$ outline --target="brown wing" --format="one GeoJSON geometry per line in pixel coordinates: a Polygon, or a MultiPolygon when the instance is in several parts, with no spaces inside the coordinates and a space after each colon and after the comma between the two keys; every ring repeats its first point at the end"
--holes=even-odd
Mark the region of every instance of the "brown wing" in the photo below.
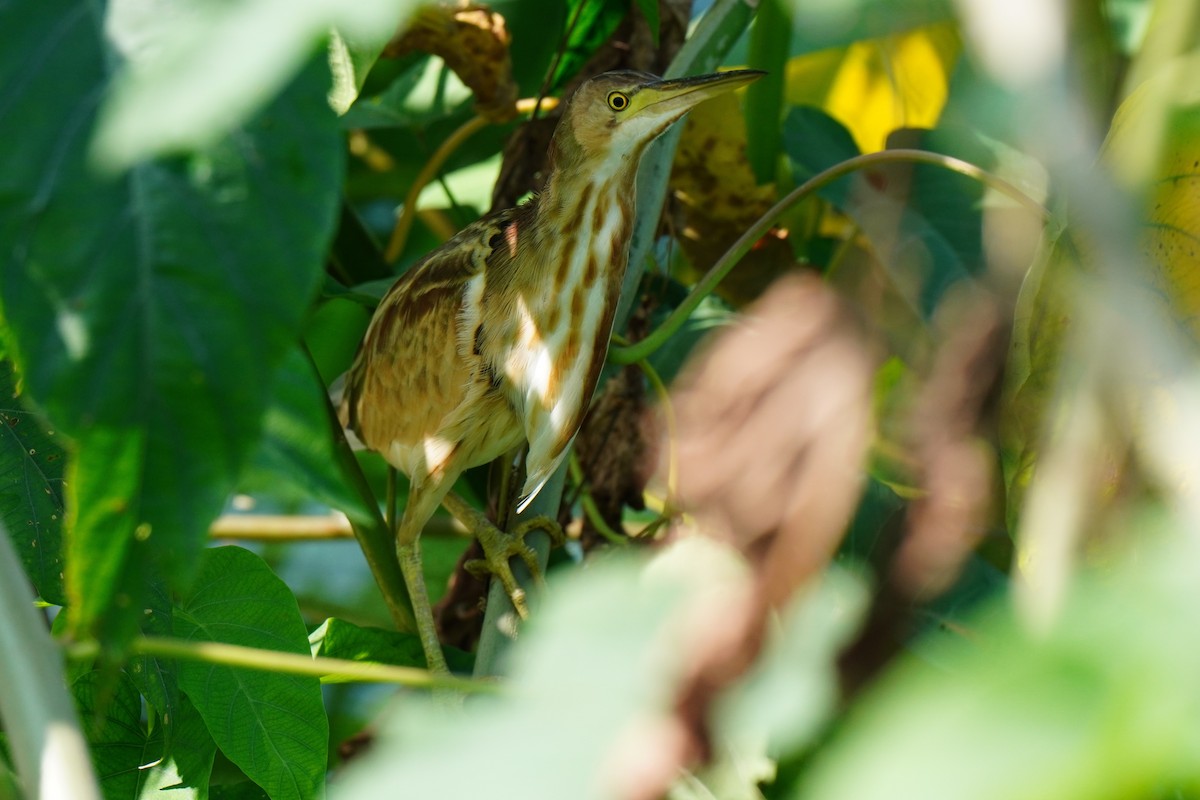
{"type": "Polygon", "coordinates": [[[473,278],[483,280],[489,261],[506,258],[505,248],[497,246],[512,212],[502,212],[474,223],[415,265],[391,287],[377,308],[348,376],[339,414],[342,424],[352,429],[367,446],[382,453],[390,463],[409,474],[432,471],[463,442],[461,418],[483,417],[496,411],[485,396],[492,392],[493,379],[472,345],[479,322],[465,312],[464,301],[473,278]]]}

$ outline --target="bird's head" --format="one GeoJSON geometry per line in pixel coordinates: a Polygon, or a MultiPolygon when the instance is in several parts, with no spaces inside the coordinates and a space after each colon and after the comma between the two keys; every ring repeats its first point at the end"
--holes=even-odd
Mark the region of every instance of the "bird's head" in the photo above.
{"type": "Polygon", "coordinates": [[[570,143],[559,141],[578,159],[603,171],[601,164],[611,159],[621,160],[639,157],[643,148],[694,106],[714,96],[749,84],[766,73],[758,70],[737,70],[693,77],[665,80],[647,73],[632,71],[614,71],[600,74],[585,82],[572,97],[560,122],[556,139],[568,139],[570,143]]]}

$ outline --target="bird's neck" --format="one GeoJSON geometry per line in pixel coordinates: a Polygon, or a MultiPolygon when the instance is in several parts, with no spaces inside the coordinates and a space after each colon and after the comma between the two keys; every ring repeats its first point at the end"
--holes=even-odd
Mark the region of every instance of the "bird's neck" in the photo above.
{"type": "Polygon", "coordinates": [[[538,249],[547,254],[542,280],[556,288],[560,303],[570,303],[570,292],[581,292],[594,299],[598,295],[615,305],[628,259],[628,248],[633,226],[637,154],[615,155],[604,161],[585,161],[569,151],[552,150],[550,177],[537,200],[538,231],[542,240],[538,249]]]}

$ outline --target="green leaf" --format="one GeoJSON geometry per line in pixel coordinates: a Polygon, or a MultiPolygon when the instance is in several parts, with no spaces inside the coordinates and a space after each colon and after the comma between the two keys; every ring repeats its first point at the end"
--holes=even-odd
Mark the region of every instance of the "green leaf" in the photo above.
{"type": "MultiPolygon", "coordinates": [[[[327,759],[328,724],[322,701],[319,679],[241,669],[186,660],[179,665],[179,685],[198,710],[221,750],[275,800],[294,798],[301,800],[317,796],[322,786],[327,759]]],[[[293,595],[258,556],[236,546],[205,550],[196,584],[177,604],[174,617],[175,636],[195,642],[220,642],[308,655],[308,636],[293,595]]]]}
{"type": "MultiPolygon", "coordinates": [[[[250,0],[236,3],[172,2],[160,0],[147,3],[115,3],[109,8],[105,26],[116,50],[128,60],[109,96],[93,148],[103,164],[124,168],[148,156],[207,147],[242,124],[293,79],[317,46],[335,29],[359,51],[371,52],[390,37],[415,4],[412,0],[366,0],[349,4],[334,0],[318,0],[297,4],[284,0],[250,0]]],[[[349,85],[339,85],[333,101],[344,105],[350,93],[349,85]]],[[[349,84],[358,84],[358,67],[349,84]]]]}
{"type": "Polygon", "coordinates": [[[121,672],[114,676],[107,672],[93,671],[83,675],[70,686],[76,700],[92,754],[93,764],[106,798],[138,797],[141,782],[138,767],[151,761],[147,748],[147,734],[141,719],[140,696],[130,680],[121,672]]]}
{"type": "Polygon", "coordinates": [[[16,378],[11,361],[0,360],[0,518],[6,527],[28,577],[41,598],[47,602],[64,605],[62,539],[63,509],[63,473],[65,454],[61,442],[40,413],[18,394],[16,378]]]}
{"type": "Polygon", "coordinates": [[[1081,576],[1062,614],[1050,630],[1032,632],[1016,618],[1007,597],[975,620],[969,637],[943,637],[919,659],[910,658],[891,671],[852,709],[834,742],[812,762],[797,798],[920,798],[934,800],[968,797],[1085,799],[1160,796],[1162,787],[1200,781],[1200,725],[1195,710],[1200,704],[1200,645],[1189,610],[1200,605],[1199,552],[1188,530],[1167,535],[1140,525],[1135,552],[1109,553],[1103,570],[1081,576]]]}
{"type": "MultiPolygon", "coordinates": [[[[851,218],[871,242],[876,256],[915,309],[929,319],[948,288],[982,270],[982,200],[985,188],[980,182],[937,166],[896,162],[884,164],[845,177],[825,187],[820,193],[851,218]]],[[[800,107],[790,110],[784,125],[784,145],[798,177],[808,177],[859,153],[847,129],[816,108],[800,107]]],[[[889,146],[944,152],[987,167],[991,154],[976,142],[935,132],[906,130],[889,137],[889,146]]]]}
{"type": "Polygon", "coordinates": [[[264,487],[275,496],[291,491],[300,498],[320,501],[344,512],[351,520],[368,525],[374,521],[376,513],[365,505],[361,496],[350,489],[338,467],[339,461],[335,454],[332,421],[324,388],[307,356],[297,347],[293,347],[275,374],[273,401],[264,418],[262,438],[248,465],[243,481],[253,487],[264,487]]]}
{"type": "Polygon", "coordinates": [[[637,6],[646,20],[655,44],[659,44],[660,28],[660,18],[659,13],[658,0],[636,0],[637,6]]]}
{"type": "Polygon", "coordinates": [[[181,706],[174,724],[181,732],[178,738],[179,747],[165,752],[161,723],[150,732],[142,718],[141,699],[132,680],[124,673],[93,671],[83,675],[72,684],[71,689],[77,703],[92,753],[93,762],[106,800],[200,800],[206,796],[216,748],[202,721],[190,705],[181,706]]]}
{"type": "MultiPolygon", "coordinates": [[[[710,334],[734,321],[734,312],[725,301],[713,294],[705,298],[682,326],[658,349],[647,359],[664,383],[669,386],[675,379],[696,347],[710,334]]],[[[650,323],[654,329],[666,319],[674,304],[682,300],[687,290],[673,280],[659,296],[666,302],[653,311],[650,323]]]]}
{"type": "Polygon", "coordinates": [[[596,51],[613,33],[629,11],[629,0],[568,0],[567,5],[566,23],[568,27],[560,58],[551,76],[549,87],[551,91],[559,88],[572,78],[596,51]]]}
{"type": "MultiPolygon", "coordinates": [[[[821,109],[813,106],[795,106],[789,110],[783,121],[782,134],[783,147],[791,163],[795,179],[799,182],[806,180],[827,169],[860,154],[860,150],[848,128],[821,109]]],[[[837,205],[844,205],[848,194],[850,179],[842,179],[824,187],[817,193],[837,205]]]]}
{"type": "MultiPolygon", "coordinates": [[[[313,655],[358,661],[367,661],[393,665],[425,668],[426,662],[418,635],[371,627],[362,627],[341,619],[329,618],[309,635],[313,655]]],[[[456,648],[443,647],[449,666],[454,672],[469,673],[473,662],[473,656],[456,648]]]]}
{"type": "Polygon", "coordinates": [[[187,580],[210,522],[220,510],[258,433],[275,367],[295,340],[305,308],[314,294],[334,220],[343,158],[336,122],[325,101],[328,68],[317,59],[279,99],[235,135],[190,158],[141,164],[119,180],[97,177],[85,164],[85,144],[110,67],[101,23],[92,6],[62,1],[19,0],[0,9],[0,26],[15,38],[0,54],[0,139],[10,142],[0,180],[0,297],[28,392],[78,448],[68,482],[72,520],[67,581],[77,632],[92,629],[119,592],[131,596],[125,607],[135,609],[136,580],[157,559],[176,585],[187,580]],[[28,135],[29,130],[56,131],[56,136],[28,135]]]}
{"type": "Polygon", "coordinates": [[[330,795],[335,798],[387,797],[401,787],[412,797],[521,797],[527,800],[602,797],[600,786],[611,786],[623,776],[605,773],[622,736],[669,708],[687,656],[679,627],[688,603],[729,576],[731,564],[728,553],[705,541],[693,539],[666,550],[649,570],[643,562],[609,559],[552,586],[549,601],[530,622],[511,654],[508,690],[492,702],[468,704],[461,715],[448,715],[435,707],[410,701],[382,732],[372,751],[348,766],[330,795]],[[535,753],[554,753],[553,759],[531,758],[535,753]]]}
{"type": "Polygon", "coordinates": [[[771,753],[796,752],[809,743],[835,710],[839,695],[837,667],[837,657],[859,627],[868,605],[867,589],[860,580],[846,571],[832,570],[821,578],[810,591],[802,592],[781,614],[779,627],[767,644],[758,662],[736,686],[717,703],[716,722],[723,737],[739,742],[765,735],[771,753]]]}

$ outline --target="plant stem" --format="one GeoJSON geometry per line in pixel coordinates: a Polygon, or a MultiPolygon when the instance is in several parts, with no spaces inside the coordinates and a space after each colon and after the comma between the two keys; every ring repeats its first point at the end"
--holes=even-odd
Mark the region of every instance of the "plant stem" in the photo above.
{"type": "MultiPolygon", "coordinates": [[[[131,654],[165,657],[278,673],[316,677],[327,683],[350,682],[390,683],[424,689],[444,689],[476,693],[498,691],[494,684],[448,675],[438,676],[424,669],[300,654],[214,642],[198,642],[166,637],[140,637],[130,643],[131,654]]],[[[70,645],[66,649],[68,658],[84,661],[96,658],[101,653],[98,642],[82,642],[70,645]]]]}
{"type": "Polygon", "coordinates": [[[950,156],[921,150],[897,149],[861,155],[844,161],[817,174],[791,192],[770,209],[733,244],[693,288],[684,300],[657,329],[643,339],[624,347],[611,348],[608,361],[621,365],[633,363],[649,356],[679,330],[705,297],[709,295],[759,239],[764,236],[789,207],[832,182],[856,171],[880,164],[891,163],[924,163],[944,168],[976,180],[1006,195],[1045,220],[1051,219],[1051,213],[1013,184],[970,163],[950,156]]]}
{"type": "MultiPolygon", "coordinates": [[[[327,397],[325,405],[334,439],[335,452],[342,473],[362,501],[361,508],[350,520],[351,527],[398,630],[413,633],[416,629],[411,602],[397,556],[393,531],[379,511],[378,501],[345,436],[333,404],[327,397]]],[[[306,346],[305,352],[315,373],[317,368],[306,346]]]]}
{"type": "Polygon", "coordinates": [[[760,185],[774,182],[781,149],[781,121],[787,77],[786,67],[793,29],[792,4],[789,0],[761,0],[754,25],[751,29],[747,67],[764,70],[767,74],[746,88],[744,107],[747,134],[746,157],[760,185]]]}

